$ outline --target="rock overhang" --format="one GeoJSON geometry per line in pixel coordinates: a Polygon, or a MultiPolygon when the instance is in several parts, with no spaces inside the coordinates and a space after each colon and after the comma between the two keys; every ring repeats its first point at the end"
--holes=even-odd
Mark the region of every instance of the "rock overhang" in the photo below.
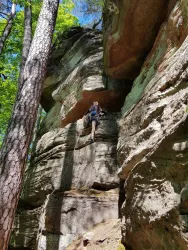
{"type": "Polygon", "coordinates": [[[41,103],[44,109],[48,111],[50,116],[53,112],[52,110],[60,113],[59,122],[58,121],[59,126],[65,127],[69,123],[74,122],[83,117],[83,116],[87,111],[90,105],[92,105],[93,101],[98,101],[102,108],[110,112],[119,112],[123,104],[126,95],[129,93],[132,86],[132,81],[128,80],[118,80],[106,77],[103,71],[103,59],[102,36],[100,30],[84,29],[79,27],[71,29],[67,36],[63,36],[62,40],[65,41],[65,46],[59,45],[54,46],[49,64],[49,70],[46,78],[44,82],[44,88],[41,103]]]}
{"type": "Polygon", "coordinates": [[[106,74],[111,77],[119,79],[130,79],[134,80],[138,75],[140,71],[142,65],[155,40],[157,34],[161,25],[165,19],[168,12],[168,5],[169,1],[163,0],[156,1],[154,0],[149,1],[145,0],[134,1],[128,0],[124,0],[122,1],[115,1],[116,9],[117,14],[115,11],[112,15],[110,19],[107,15],[110,21],[106,20],[106,28],[104,36],[104,66],[106,74]]]}

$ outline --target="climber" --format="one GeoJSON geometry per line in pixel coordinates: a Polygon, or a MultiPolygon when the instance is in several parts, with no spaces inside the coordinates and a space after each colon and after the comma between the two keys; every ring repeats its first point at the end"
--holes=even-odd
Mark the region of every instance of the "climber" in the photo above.
{"type": "Polygon", "coordinates": [[[90,141],[93,142],[94,142],[94,137],[96,128],[99,124],[99,116],[103,115],[104,113],[104,112],[100,107],[98,102],[96,101],[94,101],[92,106],[91,106],[87,112],[86,117],[86,121],[87,125],[90,124],[92,125],[92,128],[90,141]]]}

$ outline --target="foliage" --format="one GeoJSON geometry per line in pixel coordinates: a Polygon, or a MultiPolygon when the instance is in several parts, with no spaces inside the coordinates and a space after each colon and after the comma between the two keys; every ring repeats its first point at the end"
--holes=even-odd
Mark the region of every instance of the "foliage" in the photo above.
{"type": "Polygon", "coordinates": [[[72,26],[79,25],[78,19],[74,16],[71,13],[74,7],[74,2],[73,4],[72,0],[66,0],[62,1],[65,3],[61,4],[60,5],[58,11],[58,12],[56,23],[55,32],[54,40],[57,37],[58,33],[61,33],[66,30],[70,27],[72,26]]]}
{"type": "Polygon", "coordinates": [[[93,25],[93,23],[95,23],[100,19],[101,19],[103,7],[104,7],[104,0],[84,0],[76,1],[78,0],[73,0],[75,4],[74,12],[73,13],[80,18],[79,19],[79,20],[82,26],[92,27],[93,25]]]}
{"type": "Polygon", "coordinates": [[[10,12],[12,4],[12,1],[8,0],[1,0],[0,3],[0,12],[2,12],[8,14],[10,12]]]}
{"type": "Polygon", "coordinates": [[[126,250],[124,246],[124,245],[119,242],[118,248],[115,250],[126,250]]]}
{"type": "MultiPolygon", "coordinates": [[[[22,46],[24,31],[24,12],[22,7],[17,14],[14,20],[13,27],[10,35],[6,43],[3,53],[0,57],[0,125],[1,123],[0,132],[0,146],[4,135],[10,118],[11,112],[15,97],[17,89],[17,85],[19,73],[19,68],[21,61],[22,46]]],[[[54,35],[55,38],[59,33],[64,31],[71,26],[78,25],[78,19],[70,13],[74,6],[72,0],[64,0],[62,4],[61,3],[59,7],[56,25],[54,35]]],[[[37,22],[41,7],[41,1],[34,0],[32,6],[32,21],[33,33],[35,29],[37,22]]],[[[2,18],[0,20],[0,37],[4,27],[6,24],[6,20],[2,18]]],[[[20,0],[19,2],[23,7],[26,0],[20,0]]]]}
{"type": "Polygon", "coordinates": [[[116,5],[113,0],[79,0],[81,1],[74,0],[76,6],[75,9],[75,15],[77,15],[79,17],[80,21],[83,26],[91,27],[100,20],[102,20],[102,13],[105,12],[116,14],[120,13],[116,5]]]}
{"type": "Polygon", "coordinates": [[[103,0],[86,0],[87,12],[93,13],[96,12],[102,11],[102,10],[104,7],[105,1],[103,0]]]}

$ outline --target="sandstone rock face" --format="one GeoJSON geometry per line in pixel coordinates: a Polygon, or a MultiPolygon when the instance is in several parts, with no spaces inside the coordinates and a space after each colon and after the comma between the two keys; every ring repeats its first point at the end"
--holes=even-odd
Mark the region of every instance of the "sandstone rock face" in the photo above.
{"type": "Polygon", "coordinates": [[[116,113],[107,115],[101,119],[101,123],[96,132],[95,140],[95,144],[90,144],[90,134],[91,128],[84,129],[83,124],[83,120],[80,120],[76,123],[68,125],[64,128],[55,129],[43,135],[37,145],[36,154],[33,163],[26,173],[24,188],[22,194],[23,200],[27,201],[30,205],[39,206],[43,203],[46,198],[46,195],[55,190],[59,190],[64,191],[72,189],[93,188],[107,190],[118,187],[119,179],[116,174],[118,170],[118,166],[116,156],[116,148],[118,133],[116,120],[118,116],[116,113]]]}
{"type": "Polygon", "coordinates": [[[124,243],[132,249],[175,249],[180,250],[188,249],[187,221],[188,217],[187,196],[187,178],[188,174],[187,161],[188,152],[187,143],[188,136],[187,129],[188,122],[186,121],[172,134],[162,142],[151,156],[146,159],[144,159],[134,167],[126,181],[126,201],[122,208],[124,216],[123,237],[124,243]]]}
{"type": "Polygon", "coordinates": [[[96,224],[118,217],[117,202],[117,191],[107,191],[103,193],[101,192],[90,194],[80,194],[73,191],[71,192],[67,192],[60,194],[56,194],[50,195],[44,206],[44,214],[41,215],[39,231],[41,232],[38,236],[38,249],[66,249],[67,245],[71,243],[77,236],[83,234],[96,225],[96,224]]]}
{"type": "Polygon", "coordinates": [[[48,112],[42,123],[41,128],[38,133],[36,149],[31,159],[30,165],[25,172],[25,180],[11,240],[11,249],[46,250],[65,250],[68,245],[79,236],[90,230],[96,225],[113,219],[117,220],[119,216],[119,178],[117,174],[119,167],[117,160],[118,122],[120,109],[129,88],[119,85],[123,82],[107,78],[101,74],[102,52],[100,32],[79,28],[72,28],[62,39],[65,45],[57,44],[50,59],[48,75],[44,83],[44,90],[42,100],[42,105],[48,112]],[[81,118],[94,100],[100,101],[100,105],[109,111],[100,119],[100,124],[97,129],[94,143],[90,143],[91,127],[85,128],[81,118]]]}
{"type": "Polygon", "coordinates": [[[157,33],[168,11],[167,7],[169,0],[159,0],[158,1],[152,0],[149,1],[145,0],[138,0],[140,1],[132,0],[116,0],[118,1],[113,1],[115,6],[114,9],[114,13],[108,25],[105,36],[105,40],[104,61],[106,73],[110,76],[114,78],[127,79],[134,79],[139,73],[141,67],[146,56],[148,52],[151,48],[155,39],[157,33]]]}
{"type": "Polygon", "coordinates": [[[83,29],[79,27],[77,28],[73,28],[65,34],[61,41],[60,45],[54,45],[55,49],[52,53],[47,77],[44,83],[44,89],[42,99],[42,104],[45,109],[48,110],[53,107],[53,111],[51,110],[50,114],[53,112],[60,112],[59,121],[61,126],[65,126],[70,123],[76,121],[82,117],[94,100],[98,101],[102,107],[111,111],[115,112],[119,111],[123,104],[126,95],[130,89],[130,82],[128,81],[126,85],[122,84],[123,81],[114,80],[105,77],[103,73],[102,62],[103,53],[102,40],[102,35],[100,31],[88,29],[83,29]],[[60,107],[59,103],[64,103],[60,107]]]}
{"type": "Polygon", "coordinates": [[[69,244],[79,235],[83,234],[97,224],[114,218],[118,218],[119,186],[119,179],[117,175],[118,168],[116,150],[118,131],[116,121],[119,115],[116,113],[107,115],[101,119],[101,123],[96,133],[96,138],[95,143],[89,144],[90,132],[90,128],[84,129],[82,120],[78,120],[78,123],[68,125],[64,128],[61,128],[50,131],[42,136],[37,145],[36,154],[34,160],[25,175],[25,180],[22,194],[21,201],[29,206],[28,210],[21,209],[21,213],[17,213],[11,244],[16,247],[28,247],[28,249],[49,250],[56,249],[63,250],[69,244]]]}
{"type": "Polygon", "coordinates": [[[109,28],[105,33],[104,41],[105,49],[104,57],[105,69],[109,76],[124,80],[117,80],[106,77],[102,70],[102,37],[99,31],[74,27],[61,37],[61,42],[56,42],[53,48],[41,102],[47,113],[38,134],[36,150],[31,159],[31,163],[26,172],[23,190],[11,240],[11,249],[38,250],[57,250],[122,249],[123,245],[119,245],[119,207],[122,202],[122,193],[118,188],[123,183],[125,191],[125,199],[121,211],[123,215],[122,228],[122,242],[128,250],[184,250],[188,249],[188,135],[188,114],[187,110],[188,102],[188,9],[187,0],[151,1],[141,0],[137,1],[117,0],[115,4],[115,14],[110,14],[109,21],[104,26],[109,28]],[[102,118],[96,133],[95,143],[89,144],[91,128],[84,128],[82,117],[95,99],[108,113],[102,118]],[[135,79],[130,93],[130,87],[132,83],[130,79],[135,79]],[[108,25],[112,17],[112,26],[108,25]],[[109,236],[108,229],[114,235],[109,236]]]}
{"type": "Polygon", "coordinates": [[[122,238],[125,245],[134,250],[141,249],[174,249],[178,250],[188,249],[187,220],[188,216],[187,209],[187,169],[188,165],[187,160],[187,139],[188,113],[186,112],[188,96],[188,21],[187,16],[188,14],[187,1],[183,1],[170,2],[172,8],[167,18],[161,27],[152,49],[149,54],[143,65],[139,76],[135,79],[132,90],[126,98],[122,111],[122,117],[120,123],[120,131],[118,145],[118,156],[121,167],[119,175],[126,180],[125,188],[126,198],[122,209],[124,217],[123,236],[122,238]]]}
{"type": "Polygon", "coordinates": [[[90,231],[86,233],[81,237],[73,242],[72,244],[67,247],[67,250],[85,250],[83,249],[92,250],[97,250],[95,249],[102,250],[125,250],[125,248],[120,244],[121,232],[121,225],[120,220],[108,220],[110,221],[99,224],[90,231]]]}
{"type": "Polygon", "coordinates": [[[36,237],[37,239],[39,220],[41,211],[41,207],[37,207],[39,208],[29,209],[19,209],[17,212],[16,218],[14,224],[14,228],[10,243],[10,249],[21,249],[19,250],[26,249],[33,249],[36,244],[36,237]]]}

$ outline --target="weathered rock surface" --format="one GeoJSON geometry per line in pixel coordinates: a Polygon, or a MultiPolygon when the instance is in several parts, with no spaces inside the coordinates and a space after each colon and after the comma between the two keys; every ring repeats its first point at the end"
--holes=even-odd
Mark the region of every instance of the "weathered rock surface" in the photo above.
{"type": "Polygon", "coordinates": [[[34,209],[24,209],[22,208],[17,211],[17,213],[14,224],[14,227],[10,243],[10,250],[15,249],[21,250],[24,249],[33,249],[36,244],[36,240],[38,232],[39,220],[41,211],[41,207],[34,209]]]}
{"type": "Polygon", "coordinates": [[[126,201],[122,209],[124,215],[123,238],[124,243],[132,249],[165,249],[184,250],[188,249],[188,236],[187,232],[188,224],[187,187],[188,165],[187,161],[188,157],[188,132],[187,134],[188,121],[186,121],[171,135],[163,141],[151,156],[136,165],[128,177],[126,185],[126,201]]]}
{"type": "Polygon", "coordinates": [[[118,125],[119,111],[124,102],[124,98],[130,86],[121,87],[122,81],[116,81],[102,76],[101,71],[102,58],[101,35],[99,31],[87,30],[80,28],[72,28],[62,39],[63,45],[57,43],[50,59],[48,75],[44,83],[44,90],[42,100],[42,105],[48,112],[38,132],[36,149],[32,156],[30,164],[25,173],[25,178],[19,207],[14,226],[11,242],[12,249],[63,250],[76,238],[91,229],[97,224],[113,219],[119,219],[119,178],[117,174],[119,167],[117,160],[118,125]],[[107,114],[101,118],[95,137],[95,142],[91,145],[90,140],[91,127],[84,129],[82,117],[94,100],[99,100],[102,107],[108,110],[107,114]]]}
{"type": "Polygon", "coordinates": [[[108,27],[105,34],[105,39],[104,43],[105,47],[104,54],[104,58],[105,70],[108,75],[114,78],[125,79],[134,79],[139,73],[141,67],[148,52],[151,48],[156,37],[158,31],[168,12],[167,8],[169,1],[167,0],[157,0],[159,1],[151,0],[150,1],[144,0],[121,0],[112,1],[115,5],[112,17],[108,21],[108,27]]]}
{"type": "MultiPolygon", "coordinates": [[[[102,35],[100,31],[88,29],[83,29],[79,27],[74,27],[62,37],[60,45],[56,45],[49,64],[49,70],[48,75],[44,83],[44,89],[42,99],[42,104],[45,109],[48,110],[53,107],[49,115],[55,112],[60,112],[60,125],[64,127],[71,122],[75,122],[84,115],[94,100],[98,101],[103,108],[113,112],[119,111],[123,104],[125,97],[130,90],[131,82],[127,81],[126,85],[121,81],[110,79],[104,76],[102,64],[103,53],[102,40],[102,35]],[[59,103],[63,103],[63,105],[59,105],[59,103]],[[66,41],[64,46],[64,41],[66,41]]],[[[48,116],[46,119],[49,120],[48,116]]]]}
{"type": "Polygon", "coordinates": [[[112,191],[98,192],[97,193],[93,192],[83,194],[73,191],[67,192],[60,194],[54,194],[50,195],[46,202],[44,206],[44,214],[41,215],[39,231],[41,232],[38,237],[38,250],[47,249],[65,249],[77,236],[82,234],[86,232],[97,224],[106,221],[110,220],[112,218],[118,218],[118,209],[117,205],[118,201],[117,190],[112,191]]]}
{"type": "Polygon", "coordinates": [[[55,190],[59,190],[63,191],[72,189],[91,188],[93,187],[98,189],[107,190],[118,187],[119,183],[119,179],[116,174],[118,170],[118,167],[116,153],[116,147],[118,134],[118,130],[116,120],[118,116],[116,113],[107,115],[101,119],[101,123],[96,132],[96,136],[94,145],[89,143],[91,127],[84,129],[83,124],[83,120],[80,120],[76,123],[68,125],[64,128],[55,129],[43,135],[37,145],[35,158],[31,166],[26,173],[24,188],[22,195],[23,199],[33,206],[40,206],[46,198],[46,195],[55,190]]]}
{"type": "Polygon", "coordinates": [[[62,36],[60,43],[56,42],[53,49],[44,86],[44,90],[41,102],[47,113],[39,133],[37,146],[30,165],[25,174],[24,186],[14,227],[11,245],[13,249],[42,250],[121,249],[119,238],[119,225],[117,221],[122,194],[118,188],[120,184],[117,172],[122,179],[121,184],[124,183],[126,198],[122,208],[123,219],[122,226],[122,242],[129,250],[184,250],[188,249],[188,147],[188,114],[187,110],[188,102],[188,10],[187,0],[151,1],[114,1],[119,11],[113,17],[112,27],[107,23],[108,29],[105,34],[105,70],[110,76],[120,79],[135,79],[130,94],[131,81],[110,79],[102,74],[102,39],[101,32],[75,27],[62,36]],[[103,117],[96,133],[95,143],[89,144],[90,128],[84,128],[81,118],[94,100],[99,101],[102,107],[108,110],[107,115],[103,117]],[[85,247],[85,236],[89,237],[85,247]],[[121,115],[119,112],[123,104],[121,115]]]}
{"type": "Polygon", "coordinates": [[[144,63],[140,73],[134,82],[133,87],[130,93],[126,98],[122,111],[122,118],[120,122],[120,131],[118,145],[118,156],[121,167],[119,175],[126,180],[125,190],[126,194],[126,200],[122,209],[124,216],[123,237],[123,241],[129,248],[134,250],[157,249],[188,249],[187,220],[187,200],[186,196],[187,184],[187,147],[188,139],[186,129],[188,125],[188,114],[186,111],[188,96],[188,18],[187,1],[176,1],[175,5],[171,3],[174,7],[166,20],[162,25],[152,49],[144,63]]]}
{"type": "Polygon", "coordinates": [[[82,119],[74,124],[67,125],[65,128],[61,128],[50,131],[42,136],[37,145],[35,158],[26,172],[24,186],[21,198],[21,202],[27,204],[32,210],[23,211],[23,213],[17,215],[13,234],[11,244],[18,247],[24,246],[33,249],[37,248],[38,250],[47,249],[51,250],[54,245],[56,249],[63,250],[76,237],[86,231],[91,229],[94,225],[113,218],[118,218],[119,214],[118,204],[119,202],[119,179],[117,175],[118,168],[116,152],[116,148],[118,132],[117,123],[118,114],[108,114],[101,119],[101,123],[96,133],[96,138],[95,143],[91,144],[89,142],[91,128],[84,129],[82,119]],[[32,216],[35,211],[34,207],[41,207],[34,221],[32,216]],[[29,234],[30,230],[30,224],[25,223],[24,220],[30,221],[34,228],[32,234],[29,234]],[[36,232],[38,232],[37,239],[36,243],[36,232]]]}
{"type": "Polygon", "coordinates": [[[70,245],[67,248],[67,250],[97,250],[95,249],[101,250],[99,249],[108,250],[126,250],[120,242],[121,238],[121,225],[120,220],[108,220],[110,221],[99,224],[90,231],[81,236],[70,245]]]}

